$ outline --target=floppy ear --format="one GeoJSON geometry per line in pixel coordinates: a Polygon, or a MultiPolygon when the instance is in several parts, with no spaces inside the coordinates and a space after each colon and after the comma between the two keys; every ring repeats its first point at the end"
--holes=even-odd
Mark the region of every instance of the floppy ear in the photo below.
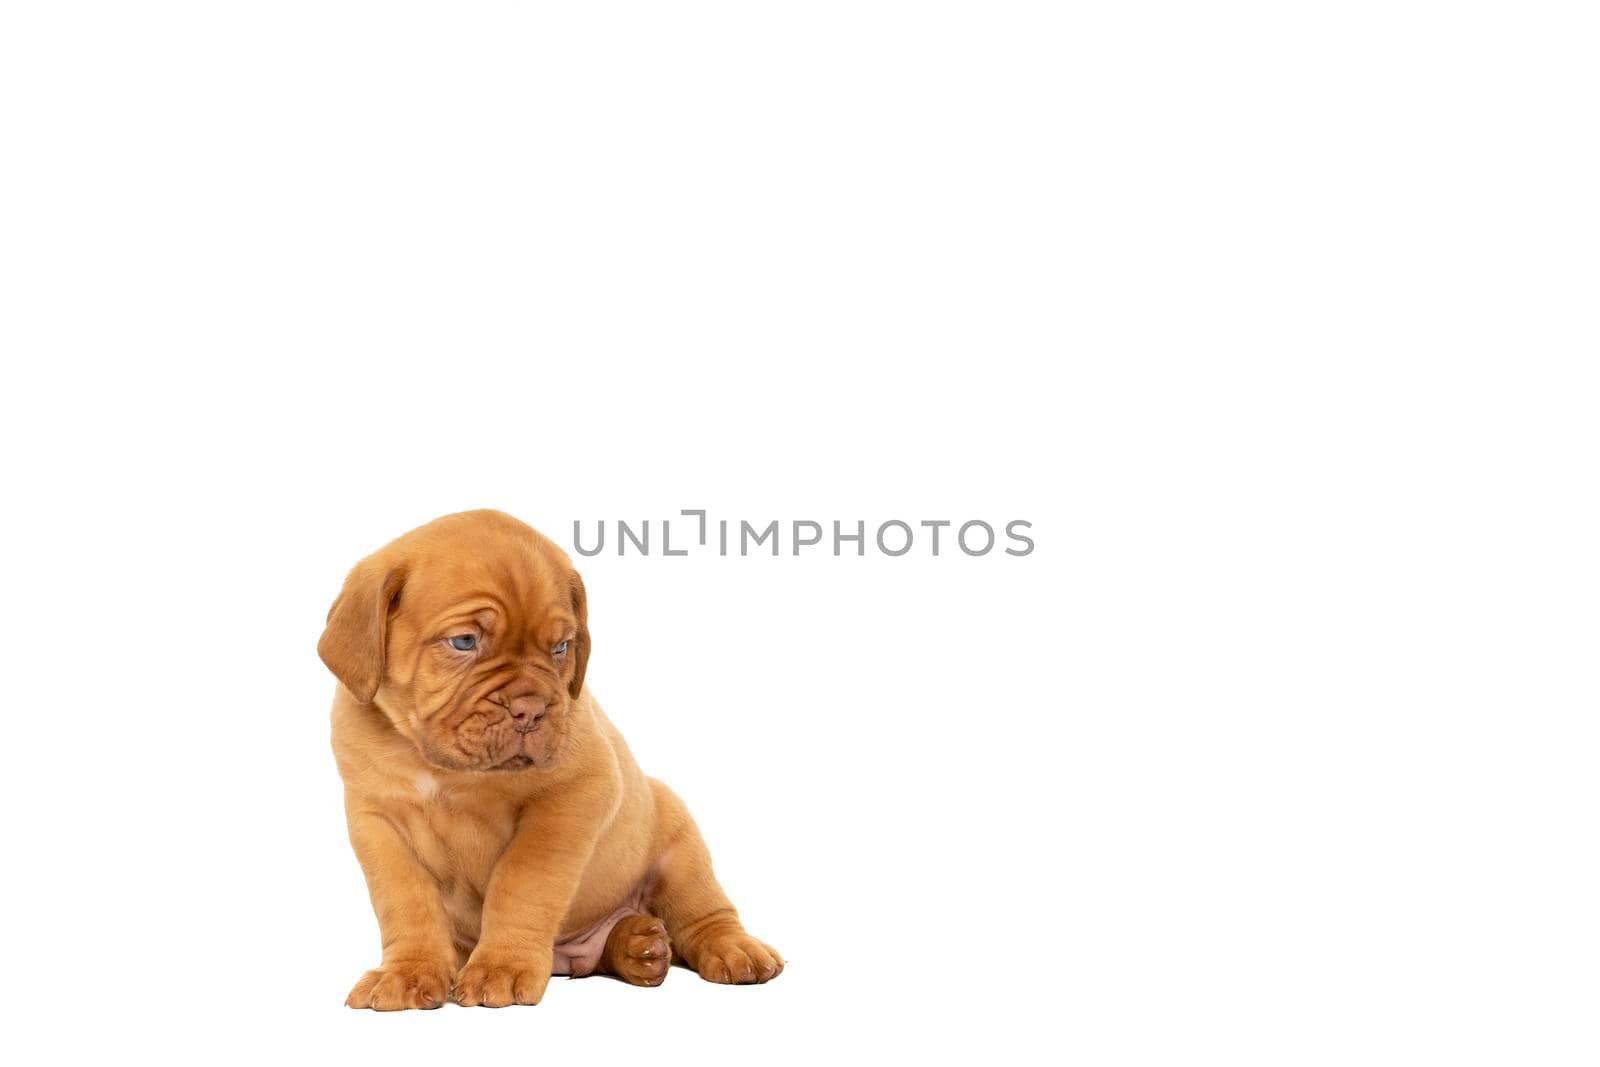
{"type": "Polygon", "coordinates": [[[571,576],[570,582],[572,601],[577,620],[578,631],[574,651],[574,675],[569,687],[569,694],[574,700],[578,698],[583,688],[591,641],[587,621],[586,589],[580,577],[575,571],[571,576]]]}
{"type": "Polygon", "coordinates": [[[372,700],[383,680],[388,615],[404,581],[404,569],[397,567],[385,568],[370,561],[364,561],[351,571],[340,594],[329,610],[326,627],[318,644],[318,655],[340,682],[364,703],[372,700]]]}

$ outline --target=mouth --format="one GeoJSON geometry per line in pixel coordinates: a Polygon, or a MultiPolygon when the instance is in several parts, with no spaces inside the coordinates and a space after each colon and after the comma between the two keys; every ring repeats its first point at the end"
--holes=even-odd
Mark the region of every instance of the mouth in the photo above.
{"type": "Polygon", "coordinates": [[[547,766],[550,760],[550,736],[548,731],[539,728],[544,724],[542,718],[535,722],[533,729],[517,729],[516,742],[508,756],[488,769],[497,771],[519,771],[541,766],[547,766]]]}

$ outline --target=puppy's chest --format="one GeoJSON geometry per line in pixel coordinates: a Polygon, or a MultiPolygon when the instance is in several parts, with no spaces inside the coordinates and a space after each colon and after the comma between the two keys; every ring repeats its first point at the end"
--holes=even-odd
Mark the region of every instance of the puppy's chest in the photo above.
{"type": "Polygon", "coordinates": [[[395,799],[403,812],[402,823],[418,857],[447,891],[453,888],[472,892],[480,898],[496,861],[509,843],[515,828],[516,809],[509,801],[451,785],[448,780],[422,770],[399,785],[395,799]]]}

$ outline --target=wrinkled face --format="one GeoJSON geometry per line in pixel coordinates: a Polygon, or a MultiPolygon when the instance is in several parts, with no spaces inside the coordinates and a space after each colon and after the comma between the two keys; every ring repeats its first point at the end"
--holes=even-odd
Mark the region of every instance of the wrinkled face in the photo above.
{"type": "Polygon", "coordinates": [[[554,766],[568,737],[573,704],[581,691],[588,644],[584,589],[564,554],[535,531],[497,513],[468,513],[425,526],[356,568],[329,617],[331,633],[355,582],[375,584],[374,603],[355,605],[355,616],[382,609],[382,674],[369,698],[337,668],[328,633],[323,636],[323,657],[353,692],[377,706],[430,763],[448,770],[513,771],[554,766]]]}
{"type": "Polygon", "coordinates": [[[437,580],[426,568],[413,573],[392,620],[387,680],[377,703],[408,732],[427,760],[449,769],[514,770],[553,765],[564,735],[579,634],[572,574],[531,573],[519,560],[478,561],[492,566],[452,566],[437,580]]]}

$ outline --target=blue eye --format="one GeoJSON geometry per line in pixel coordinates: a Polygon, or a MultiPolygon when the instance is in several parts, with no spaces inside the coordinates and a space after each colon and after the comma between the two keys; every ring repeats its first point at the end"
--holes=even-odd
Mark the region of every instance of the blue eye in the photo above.
{"type": "Polygon", "coordinates": [[[552,655],[560,655],[566,652],[568,647],[569,641],[562,641],[552,649],[552,655]]]}
{"type": "Polygon", "coordinates": [[[474,649],[477,644],[477,638],[473,635],[468,634],[466,635],[459,635],[448,638],[448,643],[455,649],[459,651],[469,651],[474,649]]]}

